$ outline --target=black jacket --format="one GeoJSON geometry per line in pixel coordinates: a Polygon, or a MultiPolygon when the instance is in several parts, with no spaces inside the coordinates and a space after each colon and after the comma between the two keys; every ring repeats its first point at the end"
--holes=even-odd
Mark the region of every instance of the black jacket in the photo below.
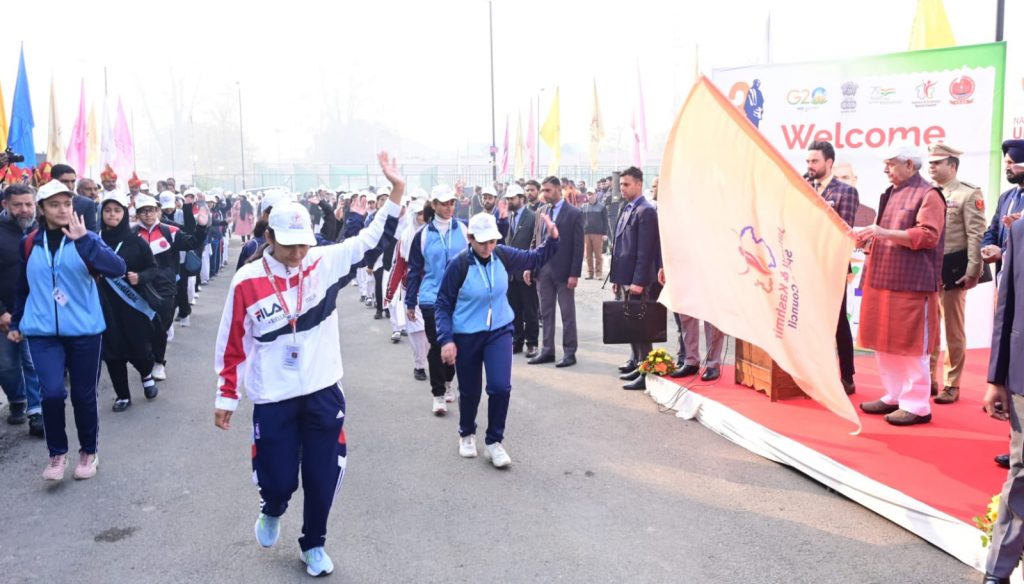
{"type": "Polygon", "coordinates": [[[18,282],[21,276],[21,251],[22,239],[27,232],[22,230],[14,217],[4,213],[0,218],[0,314],[7,312],[14,314],[15,293],[18,282]]]}

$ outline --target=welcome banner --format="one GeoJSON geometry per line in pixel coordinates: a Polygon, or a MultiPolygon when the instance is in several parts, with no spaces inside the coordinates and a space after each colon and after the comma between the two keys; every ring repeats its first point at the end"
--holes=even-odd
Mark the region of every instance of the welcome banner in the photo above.
{"type": "Polygon", "coordinates": [[[659,300],[672,311],[712,322],[725,333],[757,345],[769,353],[809,396],[859,428],[858,416],[842,387],[834,343],[836,318],[840,308],[848,260],[854,245],[852,231],[842,220],[725,97],[703,76],[693,88],[668,137],[659,178],[659,214],[674,226],[660,232],[667,284],[659,300]]]}

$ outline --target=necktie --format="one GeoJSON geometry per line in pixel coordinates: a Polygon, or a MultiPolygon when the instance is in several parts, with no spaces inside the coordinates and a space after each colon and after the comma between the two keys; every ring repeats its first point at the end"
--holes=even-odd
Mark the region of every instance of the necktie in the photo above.
{"type": "Polygon", "coordinates": [[[632,206],[632,202],[626,206],[621,215],[616,229],[617,233],[622,231],[626,223],[631,212],[632,206]]]}

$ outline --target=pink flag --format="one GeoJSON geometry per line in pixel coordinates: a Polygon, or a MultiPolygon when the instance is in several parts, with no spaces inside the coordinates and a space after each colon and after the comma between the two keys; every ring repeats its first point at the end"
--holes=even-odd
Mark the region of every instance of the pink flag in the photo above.
{"type": "Polygon", "coordinates": [[[130,176],[135,169],[134,152],[133,144],[128,123],[119,97],[117,108],[117,116],[114,131],[114,143],[115,147],[113,167],[116,173],[120,176],[130,176]]]}
{"type": "Polygon", "coordinates": [[[509,120],[507,115],[506,120],[506,125],[503,146],[503,153],[501,170],[498,174],[501,176],[507,175],[509,168],[509,120]]]}
{"type": "Polygon", "coordinates": [[[633,154],[633,165],[641,169],[645,158],[648,144],[647,141],[647,133],[644,106],[644,100],[639,65],[637,66],[637,74],[638,86],[637,103],[634,109],[631,126],[633,131],[633,141],[634,145],[633,154]]]}
{"type": "Polygon", "coordinates": [[[87,120],[86,113],[84,89],[84,80],[82,80],[81,86],[79,111],[72,131],[69,144],[66,151],[66,158],[69,164],[82,176],[86,175],[87,120]]]}
{"type": "Polygon", "coordinates": [[[531,102],[530,109],[528,127],[526,142],[526,166],[529,179],[536,177],[536,132],[535,128],[533,104],[531,102]]]}

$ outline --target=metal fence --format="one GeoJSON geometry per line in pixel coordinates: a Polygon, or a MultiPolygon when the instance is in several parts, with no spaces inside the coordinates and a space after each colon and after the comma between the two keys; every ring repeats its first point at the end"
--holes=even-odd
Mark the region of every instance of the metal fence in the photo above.
{"type": "MultiPolygon", "coordinates": [[[[348,191],[388,184],[376,165],[319,165],[297,164],[255,164],[252,172],[242,174],[199,174],[193,177],[194,185],[201,189],[206,190],[217,187],[236,192],[244,188],[285,187],[297,193],[315,189],[320,185],[348,191]]],[[[421,187],[427,190],[440,183],[453,185],[461,178],[467,187],[488,185],[492,182],[492,167],[488,164],[400,164],[400,170],[406,178],[409,188],[421,187]]],[[[613,172],[622,168],[602,167],[594,171],[588,166],[561,166],[558,173],[558,177],[568,177],[577,181],[583,180],[591,187],[601,178],[611,176],[613,172]]],[[[659,165],[644,165],[643,170],[646,177],[655,177],[659,171],[659,165]]],[[[513,176],[499,176],[499,180],[510,183],[513,176]]]]}

